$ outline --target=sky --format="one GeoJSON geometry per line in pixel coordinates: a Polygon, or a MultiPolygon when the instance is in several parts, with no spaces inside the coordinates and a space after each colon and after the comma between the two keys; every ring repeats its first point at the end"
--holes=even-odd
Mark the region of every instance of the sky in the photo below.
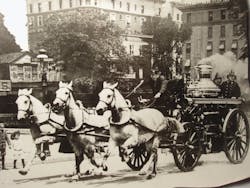
{"type": "Polygon", "coordinates": [[[27,28],[26,23],[27,25],[26,10],[26,1],[24,0],[0,0],[0,11],[4,16],[4,23],[7,28],[10,32],[11,34],[15,36],[16,42],[22,49],[23,50],[28,50],[28,39],[27,28]]]}

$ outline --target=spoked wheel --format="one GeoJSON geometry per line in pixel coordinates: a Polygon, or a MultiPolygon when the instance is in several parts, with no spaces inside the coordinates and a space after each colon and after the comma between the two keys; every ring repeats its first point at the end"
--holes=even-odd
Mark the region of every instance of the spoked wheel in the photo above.
{"type": "Polygon", "coordinates": [[[227,157],[231,163],[236,164],[242,163],[247,154],[249,146],[249,125],[248,120],[245,114],[241,110],[237,109],[234,109],[228,113],[225,119],[224,126],[223,125],[224,139],[224,150],[227,157]]]}
{"type": "Polygon", "coordinates": [[[129,158],[129,161],[127,163],[128,166],[132,169],[137,171],[142,169],[142,167],[146,164],[150,157],[150,152],[147,151],[146,148],[145,144],[141,144],[139,145],[134,147],[128,152],[130,160],[129,158]]]}
{"type": "MultiPolygon", "coordinates": [[[[198,132],[193,130],[189,128],[185,131],[187,132],[182,133],[178,136],[176,145],[174,146],[172,150],[174,158],[175,163],[180,170],[185,172],[193,170],[194,168],[197,164],[202,152],[200,140],[198,132]]],[[[193,127],[195,126],[191,123],[186,122],[183,126],[193,127]]]]}

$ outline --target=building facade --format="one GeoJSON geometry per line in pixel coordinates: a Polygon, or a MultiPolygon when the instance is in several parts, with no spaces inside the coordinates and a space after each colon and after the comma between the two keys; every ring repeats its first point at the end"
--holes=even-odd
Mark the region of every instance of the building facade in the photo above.
{"type": "Polygon", "coordinates": [[[240,33],[239,23],[240,19],[238,14],[232,14],[228,8],[228,1],[214,1],[216,0],[205,3],[202,3],[190,5],[186,5],[178,8],[183,12],[183,22],[190,24],[192,28],[192,32],[191,39],[184,44],[183,53],[183,58],[187,65],[196,65],[198,61],[213,54],[218,53],[222,54],[227,51],[232,51],[238,57],[240,56],[241,50],[245,43],[245,39],[241,37],[241,31],[240,33]]]}
{"type": "Polygon", "coordinates": [[[43,31],[44,20],[46,20],[51,13],[55,13],[59,12],[77,10],[86,8],[90,8],[99,9],[109,14],[109,19],[120,27],[126,31],[126,35],[128,40],[124,40],[124,45],[129,55],[139,55],[141,46],[147,44],[142,41],[143,37],[141,31],[141,27],[144,21],[148,18],[154,16],[160,16],[162,13],[162,5],[166,0],[125,0],[127,1],[119,0],[48,0],[44,1],[40,0],[26,0],[27,2],[28,29],[29,40],[29,44],[30,50],[37,50],[36,47],[37,42],[41,39],[39,33],[43,31]]]}

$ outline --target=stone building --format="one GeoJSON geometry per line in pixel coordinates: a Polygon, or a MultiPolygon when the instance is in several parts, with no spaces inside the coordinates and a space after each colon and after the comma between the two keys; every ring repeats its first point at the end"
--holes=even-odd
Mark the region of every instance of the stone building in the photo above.
{"type": "Polygon", "coordinates": [[[231,51],[235,53],[236,57],[240,57],[241,49],[245,43],[245,39],[241,37],[240,29],[239,24],[240,19],[238,14],[232,14],[228,8],[229,0],[216,0],[218,1],[213,0],[206,3],[202,3],[182,6],[177,7],[183,12],[183,21],[191,25],[192,27],[192,32],[191,39],[184,44],[183,53],[183,58],[185,63],[186,60],[186,65],[195,65],[201,59],[212,55],[213,54],[218,53],[222,54],[227,51],[231,51]]]}

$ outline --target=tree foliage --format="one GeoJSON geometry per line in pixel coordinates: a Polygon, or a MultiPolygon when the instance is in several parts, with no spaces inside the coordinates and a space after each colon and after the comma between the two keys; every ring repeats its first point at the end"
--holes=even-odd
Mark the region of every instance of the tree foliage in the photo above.
{"type": "Polygon", "coordinates": [[[165,74],[167,75],[171,74],[169,69],[172,64],[173,60],[172,55],[173,50],[176,49],[177,45],[179,42],[183,42],[189,39],[191,35],[192,31],[191,27],[185,24],[181,25],[181,27],[177,27],[179,26],[173,21],[172,21],[171,17],[165,18],[155,17],[151,17],[153,18],[149,19],[145,22],[144,23],[142,27],[142,31],[143,33],[148,35],[152,35],[153,37],[152,41],[154,46],[153,51],[153,56],[155,60],[155,62],[161,69],[166,71],[165,74]]]}
{"type": "Polygon", "coordinates": [[[91,81],[102,80],[106,76],[110,76],[109,71],[110,66],[115,63],[119,68],[119,64],[122,64],[124,69],[124,64],[127,60],[127,56],[123,45],[122,44],[121,33],[122,33],[121,29],[107,20],[107,15],[97,10],[79,10],[71,12],[59,14],[50,16],[46,22],[44,33],[44,40],[41,42],[40,46],[46,49],[53,58],[64,61],[64,70],[67,76],[67,79],[73,79],[78,78],[79,83],[79,77],[86,77],[81,80],[89,80],[87,76],[91,81]],[[114,61],[112,57],[117,57],[118,61],[114,61]]]}
{"type": "Polygon", "coordinates": [[[3,17],[1,13],[0,14],[0,55],[2,54],[14,52],[19,52],[21,50],[20,46],[16,44],[15,38],[8,30],[5,26],[3,21],[3,17]]]}

